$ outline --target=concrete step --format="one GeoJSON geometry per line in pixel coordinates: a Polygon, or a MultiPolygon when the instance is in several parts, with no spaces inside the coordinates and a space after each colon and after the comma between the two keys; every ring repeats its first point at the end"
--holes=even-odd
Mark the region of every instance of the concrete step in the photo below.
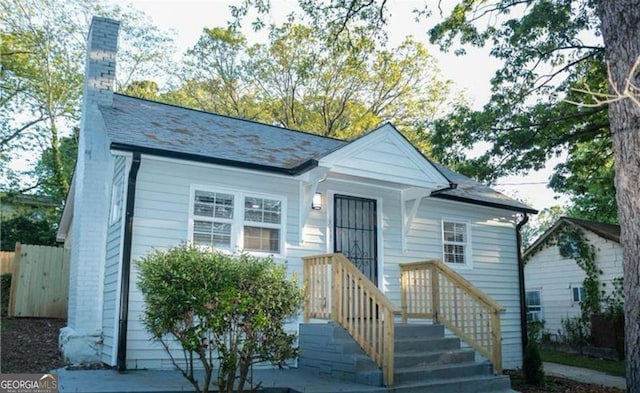
{"type": "Polygon", "coordinates": [[[422,338],[400,339],[395,339],[395,353],[398,354],[407,351],[425,351],[448,350],[460,349],[460,339],[456,337],[447,337],[443,338],[422,338]]]}
{"type": "Polygon", "coordinates": [[[396,368],[405,367],[460,363],[467,362],[473,362],[475,358],[475,354],[473,350],[453,349],[455,350],[431,351],[408,351],[400,352],[396,351],[394,358],[394,364],[396,368]]]}
{"type": "Polygon", "coordinates": [[[397,384],[440,379],[452,379],[473,376],[490,375],[490,366],[487,364],[472,362],[465,362],[465,363],[430,366],[415,366],[411,367],[395,368],[394,377],[397,384]]]}
{"type": "Polygon", "coordinates": [[[425,338],[437,338],[444,337],[444,326],[439,324],[396,324],[394,328],[394,333],[395,339],[425,338]]]}

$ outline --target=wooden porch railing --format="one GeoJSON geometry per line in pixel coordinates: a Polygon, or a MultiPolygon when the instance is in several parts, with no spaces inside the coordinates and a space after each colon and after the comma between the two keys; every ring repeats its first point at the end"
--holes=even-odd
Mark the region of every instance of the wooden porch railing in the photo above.
{"type": "Polygon", "coordinates": [[[491,361],[496,372],[502,372],[502,356],[500,314],[505,309],[442,262],[437,260],[401,264],[402,316],[404,323],[409,318],[430,318],[444,325],[464,340],[472,347],[491,361]]]}
{"type": "Polygon", "coordinates": [[[331,320],[344,327],[362,348],[382,370],[385,386],[393,386],[394,358],[394,316],[395,306],[363,273],[341,254],[327,254],[318,256],[303,258],[304,266],[305,300],[304,319],[306,323],[311,318],[331,320]]]}

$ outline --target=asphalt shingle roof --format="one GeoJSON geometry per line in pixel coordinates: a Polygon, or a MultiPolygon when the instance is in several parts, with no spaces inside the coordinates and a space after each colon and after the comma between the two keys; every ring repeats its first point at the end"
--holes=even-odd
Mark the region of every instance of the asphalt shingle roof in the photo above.
{"type": "Polygon", "coordinates": [[[158,151],[172,152],[196,158],[218,159],[231,162],[244,163],[287,170],[294,170],[310,160],[315,160],[345,145],[344,141],[245,120],[159,103],[114,93],[113,106],[100,106],[107,129],[107,133],[115,148],[135,147],[158,151]]]}
{"type": "MultiPolygon", "coordinates": [[[[113,106],[99,106],[104,119],[107,134],[111,141],[111,148],[119,150],[136,151],[185,159],[285,173],[294,175],[316,166],[318,160],[332,152],[346,146],[349,142],[251,121],[151,101],[114,93],[113,106]]],[[[482,184],[436,163],[431,163],[451,182],[456,184],[457,188],[434,193],[436,197],[532,213],[538,212],[482,184]]]]}

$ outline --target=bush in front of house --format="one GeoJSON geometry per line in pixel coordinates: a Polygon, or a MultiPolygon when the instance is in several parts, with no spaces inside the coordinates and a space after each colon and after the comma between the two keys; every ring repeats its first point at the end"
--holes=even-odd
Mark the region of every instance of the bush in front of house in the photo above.
{"type": "Polygon", "coordinates": [[[523,363],[523,371],[526,383],[532,385],[538,386],[544,384],[544,370],[538,346],[535,341],[531,340],[525,348],[523,363]]]}
{"type": "Polygon", "coordinates": [[[285,267],[275,263],[272,258],[259,258],[245,254],[235,255],[204,251],[189,245],[183,245],[164,251],[156,251],[138,261],[139,275],[138,284],[144,296],[146,308],[143,318],[146,327],[155,341],[160,342],[171,357],[173,363],[194,386],[197,392],[208,392],[214,370],[217,370],[216,383],[220,392],[242,392],[252,364],[268,361],[278,366],[284,366],[286,361],[298,355],[294,344],[297,336],[284,331],[284,321],[297,315],[302,304],[303,292],[298,288],[296,278],[287,279],[285,267]],[[201,387],[193,371],[202,367],[204,375],[201,387]],[[182,351],[181,359],[175,355],[176,342],[182,351]]]}

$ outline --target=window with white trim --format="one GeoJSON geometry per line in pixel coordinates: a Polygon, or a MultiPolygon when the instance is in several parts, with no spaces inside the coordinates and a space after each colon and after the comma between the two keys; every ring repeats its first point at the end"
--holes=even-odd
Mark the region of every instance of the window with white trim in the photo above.
{"type": "Polygon", "coordinates": [[[193,208],[193,232],[192,241],[194,245],[218,248],[231,249],[232,245],[232,229],[234,214],[234,195],[226,193],[213,192],[196,190],[194,195],[193,208]]]}
{"type": "Polygon", "coordinates": [[[122,211],[124,195],[124,175],[120,174],[115,181],[112,188],[111,205],[109,224],[112,225],[120,221],[122,215],[122,211]]]}
{"type": "Polygon", "coordinates": [[[244,235],[243,239],[244,245],[243,249],[249,251],[253,251],[275,253],[280,253],[280,244],[282,204],[280,200],[245,196],[244,201],[244,226],[243,231],[244,235]]]}
{"type": "Polygon", "coordinates": [[[467,264],[469,251],[469,242],[468,223],[460,221],[442,220],[442,227],[443,249],[443,261],[450,264],[462,265],[467,264]]]}
{"type": "Polygon", "coordinates": [[[197,189],[193,191],[191,230],[191,241],[197,246],[234,251],[238,250],[274,254],[282,253],[283,235],[283,209],[284,199],[234,192],[197,189]]]}
{"type": "Polygon", "coordinates": [[[581,285],[573,285],[571,286],[572,296],[572,302],[575,303],[581,303],[585,298],[585,290],[583,286],[581,285]]]}
{"type": "Polygon", "coordinates": [[[527,290],[525,294],[526,304],[526,318],[527,322],[542,321],[542,316],[541,295],[540,290],[527,290]]]}

